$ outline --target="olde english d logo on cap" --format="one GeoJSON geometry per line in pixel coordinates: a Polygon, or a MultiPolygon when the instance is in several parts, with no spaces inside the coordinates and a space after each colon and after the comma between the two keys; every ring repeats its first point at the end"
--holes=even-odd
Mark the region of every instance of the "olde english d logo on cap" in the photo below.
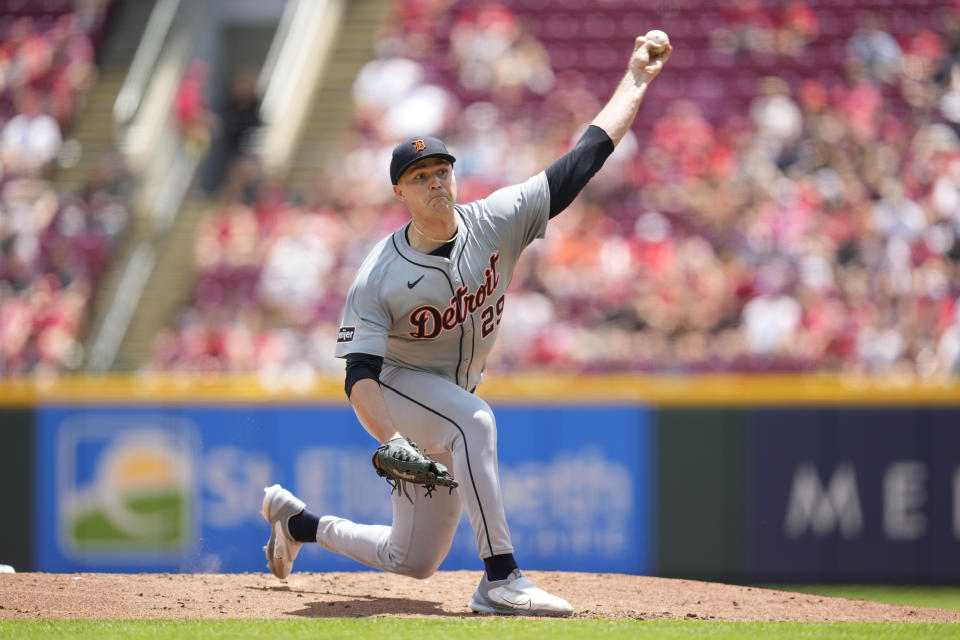
{"type": "Polygon", "coordinates": [[[412,142],[413,147],[414,145],[414,150],[418,153],[424,151],[426,147],[425,141],[422,139],[418,139],[412,142]]]}

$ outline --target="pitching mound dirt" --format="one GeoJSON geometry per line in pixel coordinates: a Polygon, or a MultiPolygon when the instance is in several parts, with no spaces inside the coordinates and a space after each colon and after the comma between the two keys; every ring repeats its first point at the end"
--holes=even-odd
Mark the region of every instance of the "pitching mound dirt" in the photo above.
{"type": "MultiPolygon", "coordinates": [[[[383,573],[299,573],[282,582],[267,574],[63,574],[26,573],[0,576],[0,619],[54,619],[358,617],[380,616],[473,617],[467,606],[480,572],[440,572],[425,582],[383,573]]],[[[621,575],[529,571],[527,575],[540,586],[569,600],[576,611],[575,617],[648,620],[687,619],[742,621],[823,621],[960,622],[960,611],[893,605],[703,582],[621,575]]]]}

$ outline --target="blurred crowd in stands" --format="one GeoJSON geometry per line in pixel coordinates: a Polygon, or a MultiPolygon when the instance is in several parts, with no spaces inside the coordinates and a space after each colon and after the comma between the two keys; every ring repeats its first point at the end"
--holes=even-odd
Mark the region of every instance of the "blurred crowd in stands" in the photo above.
{"type": "MultiPolygon", "coordinates": [[[[186,371],[343,372],[332,353],[344,296],[361,259],[375,242],[405,222],[407,215],[388,187],[387,166],[392,145],[411,133],[439,134],[455,154],[461,202],[470,201],[536,173],[569,149],[621,76],[633,35],[658,26],[671,34],[677,53],[648,94],[634,129],[576,202],[549,225],[546,239],[531,245],[510,288],[500,340],[487,368],[497,370],[702,372],[707,371],[835,371],[933,377],[960,372],[960,21],[955,3],[919,0],[908,7],[878,5],[873,13],[831,0],[792,1],[776,7],[758,0],[738,0],[719,6],[633,0],[546,4],[544,0],[398,0],[378,39],[377,56],[356,79],[354,116],[336,160],[306,188],[293,189],[263,172],[255,156],[239,153],[196,240],[197,281],[192,301],[156,339],[149,368],[186,371]]],[[[117,159],[103,159],[86,186],[74,193],[58,193],[50,180],[65,136],[95,75],[94,54],[106,3],[41,0],[23,6],[70,7],[38,16],[27,11],[0,18],[0,240],[0,369],[5,375],[81,366],[83,318],[111,249],[126,228],[130,182],[117,159]]]]}
{"type": "Polygon", "coordinates": [[[569,149],[622,75],[633,34],[658,26],[670,33],[677,51],[647,95],[634,129],[578,199],[525,254],[507,298],[507,316],[488,370],[703,372],[716,371],[824,371],[934,377],[960,372],[960,23],[957,4],[940,2],[868,13],[843,3],[794,1],[774,10],[758,0],[737,0],[714,10],[653,2],[562,3],[556,12],[544,12],[539,1],[399,0],[379,39],[377,56],[356,79],[354,118],[337,161],[307,189],[296,193],[262,174],[255,157],[240,158],[196,242],[198,279],[193,302],[156,341],[151,366],[167,370],[343,371],[331,355],[344,296],[367,248],[408,219],[386,181],[391,147],[412,133],[441,135],[455,155],[461,203],[532,176],[569,149]],[[724,69],[729,80],[703,79],[724,69]]]}
{"type": "Polygon", "coordinates": [[[58,192],[52,179],[66,136],[90,86],[96,80],[95,53],[109,3],[105,0],[37,0],[29,2],[5,0],[0,15],[0,375],[52,372],[82,366],[82,330],[94,289],[127,220],[128,183],[121,162],[106,156],[92,169],[88,180],[74,192],[58,192]]]}

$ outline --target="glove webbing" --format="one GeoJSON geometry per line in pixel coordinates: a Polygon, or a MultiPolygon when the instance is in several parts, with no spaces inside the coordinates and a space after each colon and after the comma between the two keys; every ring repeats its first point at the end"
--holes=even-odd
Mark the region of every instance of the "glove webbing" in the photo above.
{"type": "MultiPolygon", "coordinates": [[[[391,490],[390,495],[394,493],[404,496],[413,504],[412,499],[407,489],[407,482],[399,478],[392,478],[378,470],[377,474],[384,478],[391,490]]],[[[436,484],[423,484],[425,491],[425,496],[431,499],[433,493],[436,489],[436,484]]],[[[451,496],[454,487],[448,487],[451,496]]]]}

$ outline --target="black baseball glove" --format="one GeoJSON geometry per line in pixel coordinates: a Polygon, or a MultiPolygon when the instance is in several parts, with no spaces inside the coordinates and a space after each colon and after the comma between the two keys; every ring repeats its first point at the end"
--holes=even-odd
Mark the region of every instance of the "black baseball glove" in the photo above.
{"type": "Polygon", "coordinates": [[[459,485],[444,466],[432,460],[421,452],[415,443],[408,438],[396,438],[385,443],[374,452],[372,463],[378,475],[385,478],[391,489],[391,493],[396,492],[407,497],[413,503],[408,491],[404,483],[409,482],[425,486],[427,497],[431,496],[437,485],[447,487],[451,490],[459,485]]]}

